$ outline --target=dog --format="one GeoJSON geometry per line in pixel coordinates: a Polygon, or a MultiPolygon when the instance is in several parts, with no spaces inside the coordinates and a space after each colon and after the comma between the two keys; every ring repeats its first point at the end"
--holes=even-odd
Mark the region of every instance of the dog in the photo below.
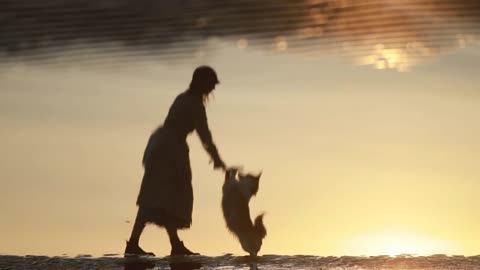
{"type": "Polygon", "coordinates": [[[258,193],[260,174],[256,175],[238,173],[238,181],[237,176],[238,168],[228,168],[225,173],[225,181],[222,189],[223,193],[222,200],[222,208],[227,227],[238,239],[243,249],[250,254],[250,256],[255,257],[262,246],[262,242],[267,233],[263,221],[264,214],[257,216],[253,223],[250,217],[249,204],[250,198],[258,193]]]}

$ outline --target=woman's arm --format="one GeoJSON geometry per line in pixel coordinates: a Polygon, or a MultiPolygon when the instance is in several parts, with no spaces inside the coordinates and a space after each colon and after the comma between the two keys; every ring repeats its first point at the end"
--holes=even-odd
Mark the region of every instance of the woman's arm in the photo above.
{"type": "Polygon", "coordinates": [[[208,152],[214,163],[214,168],[221,168],[225,169],[225,165],[219,154],[216,146],[214,142],[209,128],[205,108],[202,103],[201,105],[197,107],[194,113],[195,115],[195,128],[199,136],[203,146],[207,152],[208,152]]]}

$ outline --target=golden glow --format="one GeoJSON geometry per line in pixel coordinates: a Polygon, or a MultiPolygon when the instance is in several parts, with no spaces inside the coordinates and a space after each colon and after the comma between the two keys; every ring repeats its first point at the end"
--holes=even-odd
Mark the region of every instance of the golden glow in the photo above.
{"type": "Polygon", "coordinates": [[[385,48],[384,44],[377,44],[369,55],[365,56],[357,57],[356,63],[362,65],[373,65],[377,69],[395,69],[399,71],[407,71],[409,66],[412,64],[407,51],[398,49],[391,49],[385,48]]]}
{"type": "Polygon", "coordinates": [[[384,255],[395,256],[403,254],[416,255],[430,255],[435,254],[439,250],[453,251],[453,244],[437,239],[432,238],[412,231],[404,231],[386,230],[388,231],[373,232],[359,236],[350,240],[345,249],[351,250],[352,253],[357,253],[360,249],[366,254],[384,255]]]}
{"type": "Polygon", "coordinates": [[[248,40],[243,38],[241,39],[239,39],[236,44],[238,48],[243,49],[247,48],[248,46],[248,40]]]}
{"type": "Polygon", "coordinates": [[[281,36],[275,38],[273,45],[274,50],[279,51],[286,51],[288,48],[288,43],[285,37],[281,36]]]}
{"type": "MultiPolygon", "coordinates": [[[[478,172],[480,156],[479,134],[480,100],[477,89],[480,81],[472,72],[478,69],[477,51],[461,50],[456,68],[450,68],[450,59],[433,61],[420,72],[383,74],[369,68],[352,67],[340,61],[326,57],[321,61],[305,61],[284,53],[265,54],[252,50],[241,50],[231,44],[232,48],[220,50],[211,65],[217,68],[222,84],[217,90],[216,99],[208,105],[209,124],[226,164],[243,165],[249,171],[264,169],[258,194],[250,203],[251,216],[266,211],[265,223],[268,233],[260,254],[337,256],[350,255],[445,254],[475,256],[480,249],[479,189],[478,172]]],[[[143,173],[141,159],[148,135],[167,113],[171,102],[191,77],[191,65],[166,65],[140,61],[130,66],[119,68],[66,69],[18,65],[0,74],[0,81],[4,82],[6,91],[0,91],[0,131],[0,149],[9,154],[0,156],[0,179],[5,179],[0,194],[2,217],[0,224],[1,253],[61,255],[123,253],[137,210],[135,201],[143,173]]],[[[195,199],[192,229],[180,232],[180,236],[191,249],[208,256],[216,256],[226,253],[245,255],[239,243],[227,230],[221,213],[222,173],[213,170],[198,136],[192,135],[189,141],[195,199]]],[[[170,253],[167,234],[155,226],[147,226],[140,241],[143,248],[162,256],[170,253]]],[[[402,63],[402,52],[390,51],[386,46],[370,47],[369,56],[377,48],[392,63],[402,63]]],[[[423,52],[421,43],[411,43],[411,51],[423,52]]]]}

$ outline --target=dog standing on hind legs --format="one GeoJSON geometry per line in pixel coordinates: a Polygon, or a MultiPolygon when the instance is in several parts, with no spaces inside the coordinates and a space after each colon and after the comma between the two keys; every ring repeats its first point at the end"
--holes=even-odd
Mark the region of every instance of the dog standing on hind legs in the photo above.
{"type": "Polygon", "coordinates": [[[266,235],[266,229],[263,223],[263,214],[257,216],[253,223],[250,217],[249,204],[250,198],[258,193],[259,181],[261,174],[255,175],[238,173],[238,181],[237,176],[238,168],[228,168],[225,173],[225,181],[223,186],[222,207],[223,212],[227,227],[239,240],[242,247],[245,251],[249,253],[251,257],[255,257],[260,249],[263,241],[266,235]]]}

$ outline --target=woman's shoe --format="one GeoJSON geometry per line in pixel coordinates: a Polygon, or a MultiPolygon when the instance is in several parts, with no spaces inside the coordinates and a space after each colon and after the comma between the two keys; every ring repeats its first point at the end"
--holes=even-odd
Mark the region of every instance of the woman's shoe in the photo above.
{"type": "Polygon", "coordinates": [[[152,252],[147,252],[140,248],[138,244],[131,244],[128,240],[126,245],[125,252],[124,251],[125,256],[133,256],[131,255],[138,256],[154,256],[156,255],[152,252]]]}
{"type": "Polygon", "coordinates": [[[183,242],[179,242],[177,245],[173,246],[172,247],[171,254],[169,255],[174,256],[183,256],[195,255],[199,255],[201,254],[190,251],[188,248],[186,248],[183,242]]]}

